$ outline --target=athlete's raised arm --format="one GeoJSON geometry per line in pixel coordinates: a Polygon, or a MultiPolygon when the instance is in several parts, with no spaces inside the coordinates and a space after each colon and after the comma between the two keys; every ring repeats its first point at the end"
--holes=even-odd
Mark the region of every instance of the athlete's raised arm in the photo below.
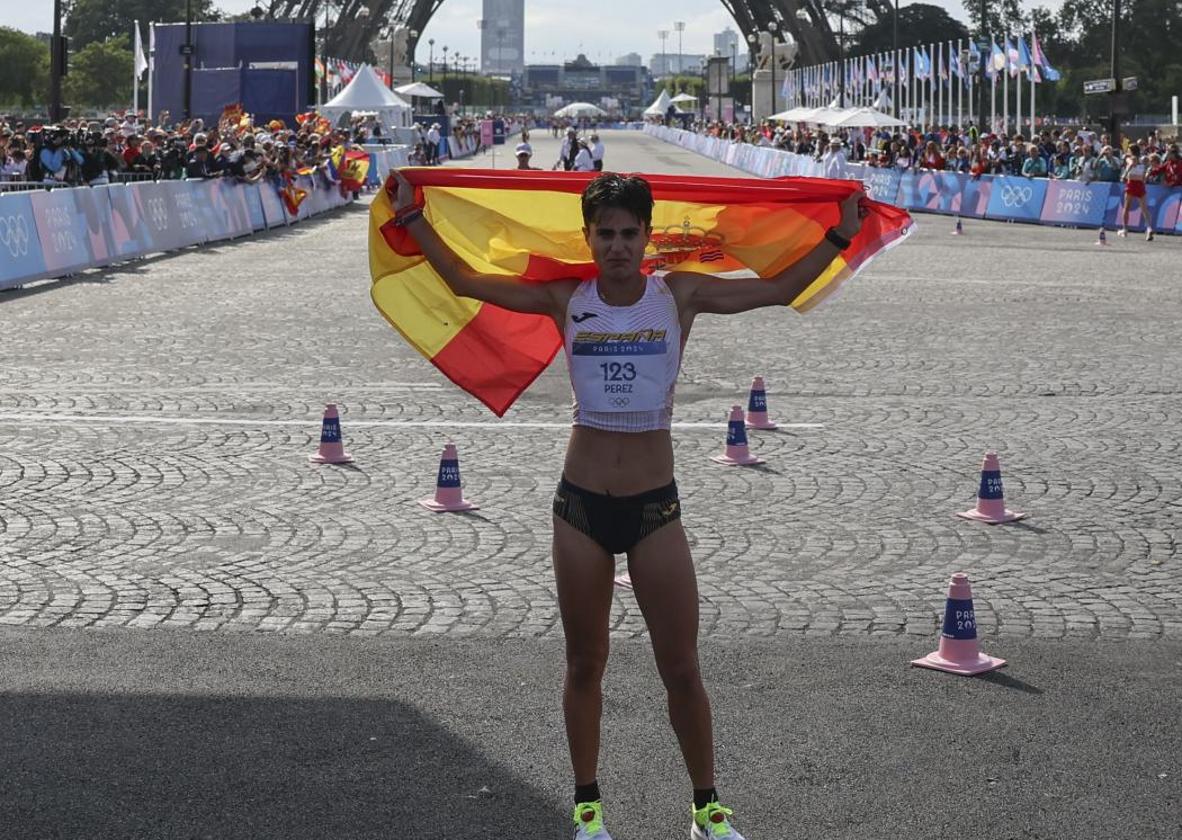
{"type": "Polygon", "coordinates": [[[394,198],[395,214],[408,216],[405,227],[411,233],[426,259],[456,295],[488,302],[513,311],[564,317],[566,302],[575,283],[558,282],[532,283],[515,276],[479,273],[475,271],[442,240],[421,212],[414,212],[414,188],[400,173],[394,172],[398,190],[394,198]]]}
{"type": "MultiPolygon", "coordinates": [[[[765,306],[789,305],[830,265],[841,249],[828,238],[823,240],[803,257],[772,278],[742,278],[730,279],[689,272],[671,272],[667,280],[679,299],[679,305],[685,314],[692,316],[700,313],[733,314],[765,306]]],[[[837,238],[849,241],[859,232],[866,210],[859,205],[866,195],[859,189],[841,203],[841,221],[832,229],[837,238]]]]}

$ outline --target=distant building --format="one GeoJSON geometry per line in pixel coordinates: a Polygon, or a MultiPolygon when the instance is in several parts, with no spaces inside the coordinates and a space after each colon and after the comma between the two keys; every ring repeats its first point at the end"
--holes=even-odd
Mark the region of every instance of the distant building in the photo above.
{"type": "Polygon", "coordinates": [[[615,60],[615,64],[618,66],[641,66],[643,62],[641,55],[633,52],[622,55],[615,60]]]}
{"type": "Polygon", "coordinates": [[[520,74],[524,69],[524,0],[482,0],[482,18],[479,22],[481,30],[481,71],[486,74],[499,75],[520,74]]]}
{"type": "Polygon", "coordinates": [[[728,26],[722,32],[714,34],[713,39],[714,53],[733,60],[735,64],[735,72],[742,73],[747,71],[749,62],[749,52],[747,43],[741,38],[739,34],[728,26]]]}
{"type": "Polygon", "coordinates": [[[561,64],[526,65],[521,82],[521,98],[524,107],[540,114],[551,113],[561,105],[577,101],[589,102],[618,115],[635,116],[649,104],[648,97],[651,91],[646,70],[642,65],[595,65],[580,53],[575,60],[561,64]]]}
{"type": "Polygon", "coordinates": [[[650,69],[653,77],[662,77],[670,75],[685,75],[700,74],[706,61],[706,55],[700,54],[655,53],[650,60],[650,69]]]}

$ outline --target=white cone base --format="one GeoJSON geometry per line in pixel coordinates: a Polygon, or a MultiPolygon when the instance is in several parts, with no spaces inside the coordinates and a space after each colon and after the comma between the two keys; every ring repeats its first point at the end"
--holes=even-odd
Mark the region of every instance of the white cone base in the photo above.
{"type": "Polygon", "coordinates": [[[619,575],[614,578],[614,585],[620,589],[633,590],[633,585],[630,575],[626,572],[620,575],[619,575]]]}
{"type": "Polygon", "coordinates": [[[340,464],[353,463],[355,459],[346,451],[341,458],[334,458],[323,456],[318,453],[314,454],[309,457],[309,461],[316,464],[340,464]]]}
{"type": "Polygon", "coordinates": [[[457,504],[448,505],[438,502],[433,498],[420,499],[418,503],[429,510],[436,512],[459,512],[479,509],[479,505],[464,500],[457,504]]]}
{"type": "Polygon", "coordinates": [[[764,459],[761,459],[750,455],[746,460],[733,459],[725,455],[718,455],[716,456],[711,456],[710,460],[726,466],[751,466],[765,463],[764,459]]]}
{"type": "Polygon", "coordinates": [[[976,660],[967,661],[952,661],[940,656],[940,652],[936,651],[922,658],[912,661],[911,665],[962,675],[974,675],[998,669],[1006,664],[1006,660],[994,657],[978,652],[976,660]]]}
{"type": "Polygon", "coordinates": [[[956,515],[962,518],[983,522],[987,524],[1003,524],[1019,520],[1025,518],[1028,514],[1012,511],[1006,508],[1004,514],[1001,518],[994,518],[982,513],[975,509],[957,513],[956,515]]]}
{"type": "Polygon", "coordinates": [[[746,429],[761,430],[774,430],[778,429],[778,425],[774,422],[769,420],[761,423],[748,420],[745,424],[746,429]]]}

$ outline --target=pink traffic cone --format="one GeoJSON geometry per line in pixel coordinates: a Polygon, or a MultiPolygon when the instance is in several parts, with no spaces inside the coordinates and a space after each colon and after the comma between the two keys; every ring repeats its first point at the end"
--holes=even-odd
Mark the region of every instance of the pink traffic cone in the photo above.
{"type": "Polygon", "coordinates": [[[440,463],[435,494],[433,498],[419,500],[419,504],[435,512],[455,512],[479,509],[477,505],[463,499],[457,449],[453,443],[447,443],[444,448],[440,463]]]}
{"type": "Polygon", "coordinates": [[[337,406],[331,403],[326,405],[322,423],[322,430],[318,452],[310,456],[310,461],[319,464],[338,464],[351,463],[355,460],[343,447],[339,417],[337,406]]]}
{"type": "Polygon", "coordinates": [[[942,629],[937,650],[922,658],[912,661],[912,665],[964,675],[973,675],[997,669],[1007,664],[1005,660],[986,655],[979,650],[975,614],[968,576],[962,573],[957,573],[952,576],[948,592],[942,629]]]}
{"type": "Polygon", "coordinates": [[[767,411],[766,392],[763,378],[755,375],[750,389],[749,400],[746,418],[746,427],[750,429],[767,430],[773,430],[777,428],[777,424],[769,419],[767,411]]]}
{"type": "Polygon", "coordinates": [[[957,215],[954,229],[951,234],[957,236],[963,235],[963,228],[961,218],[957,215]]]}
{"type": "Polygon", "coordinates": [[[1026,513],[1019,513],[1006,509],[1002,482],[998,458],[995,452],[990,451],[985,454],[982,466],[979,490],[975,509],[958,513],[960,517],[993,524],[999,524],[1015,521],[1025,517],[1026,513]]]}
{"type": "Polygon", "coordinates": [[[744,422],[744,416],[741,406],[735,405],[730,410],[725,454],[721,455],[711,456],[711,460],[729,466],[762,464],[765,460],[752,456],[749,451],[744,422]]]}
{"type": "Polygon", "coordinates": [[[1100,226],[1098,234],[1098,238],[1095,244],[1098,246],[1107,246],[1108,244],[1104,227],[1100,226]]]}

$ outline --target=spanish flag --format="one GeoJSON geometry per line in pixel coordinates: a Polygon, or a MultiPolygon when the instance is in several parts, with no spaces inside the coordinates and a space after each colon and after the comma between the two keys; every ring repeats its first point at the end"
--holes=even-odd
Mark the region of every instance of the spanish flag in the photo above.
{"type": "Polygon", "coordinates": [[[298,215],[299,207],[308,195],[308,191],[301,189],[293,181],[286,184],[280,191],[280,195],[289,214],[294,217],[298,215]]]}
{"type": "MultiPolygon", "coordinates": [[[[384,317],[421,353],[454,382],[501,416],[551,361],[563,344],[553,320],[543,315],[515,313],[474,299],[456,297],[426,261],[409,232],[394,225],[391,195],[396,188],[392,177],[371,205],[369,246],[373,302],[384,317]]],[[[646,272],[684,270],[736,276],[772,277],[807,254],[840,219],[839,203],[860,187],[858,182],[802,178],[742,179],[669,175],[643,175],[654,191],[653,234],[643,268],[646,272]]],[[[477,272],[518,276],[532,282],[594,277],[597,271],[582,233],[581,192],[596,173],[431,168],[401,169],[422,200],[426,217],[444,241],[477,272]]],[[[801,313],[813,309],[880,252],[906,237],[913,223],[905,210],[870,201],[870,212],[853,244],[790,304],[801,313]]]]}
{"type": "Polygon", "coordinates": [[[346,151],[343,146],[336,146],[333,151],[330,158],[344,189],[350,192],[358,192],[364,188],[369,170],[370,162],[369,154],[362,150],[356,149],[346,151]]]}

